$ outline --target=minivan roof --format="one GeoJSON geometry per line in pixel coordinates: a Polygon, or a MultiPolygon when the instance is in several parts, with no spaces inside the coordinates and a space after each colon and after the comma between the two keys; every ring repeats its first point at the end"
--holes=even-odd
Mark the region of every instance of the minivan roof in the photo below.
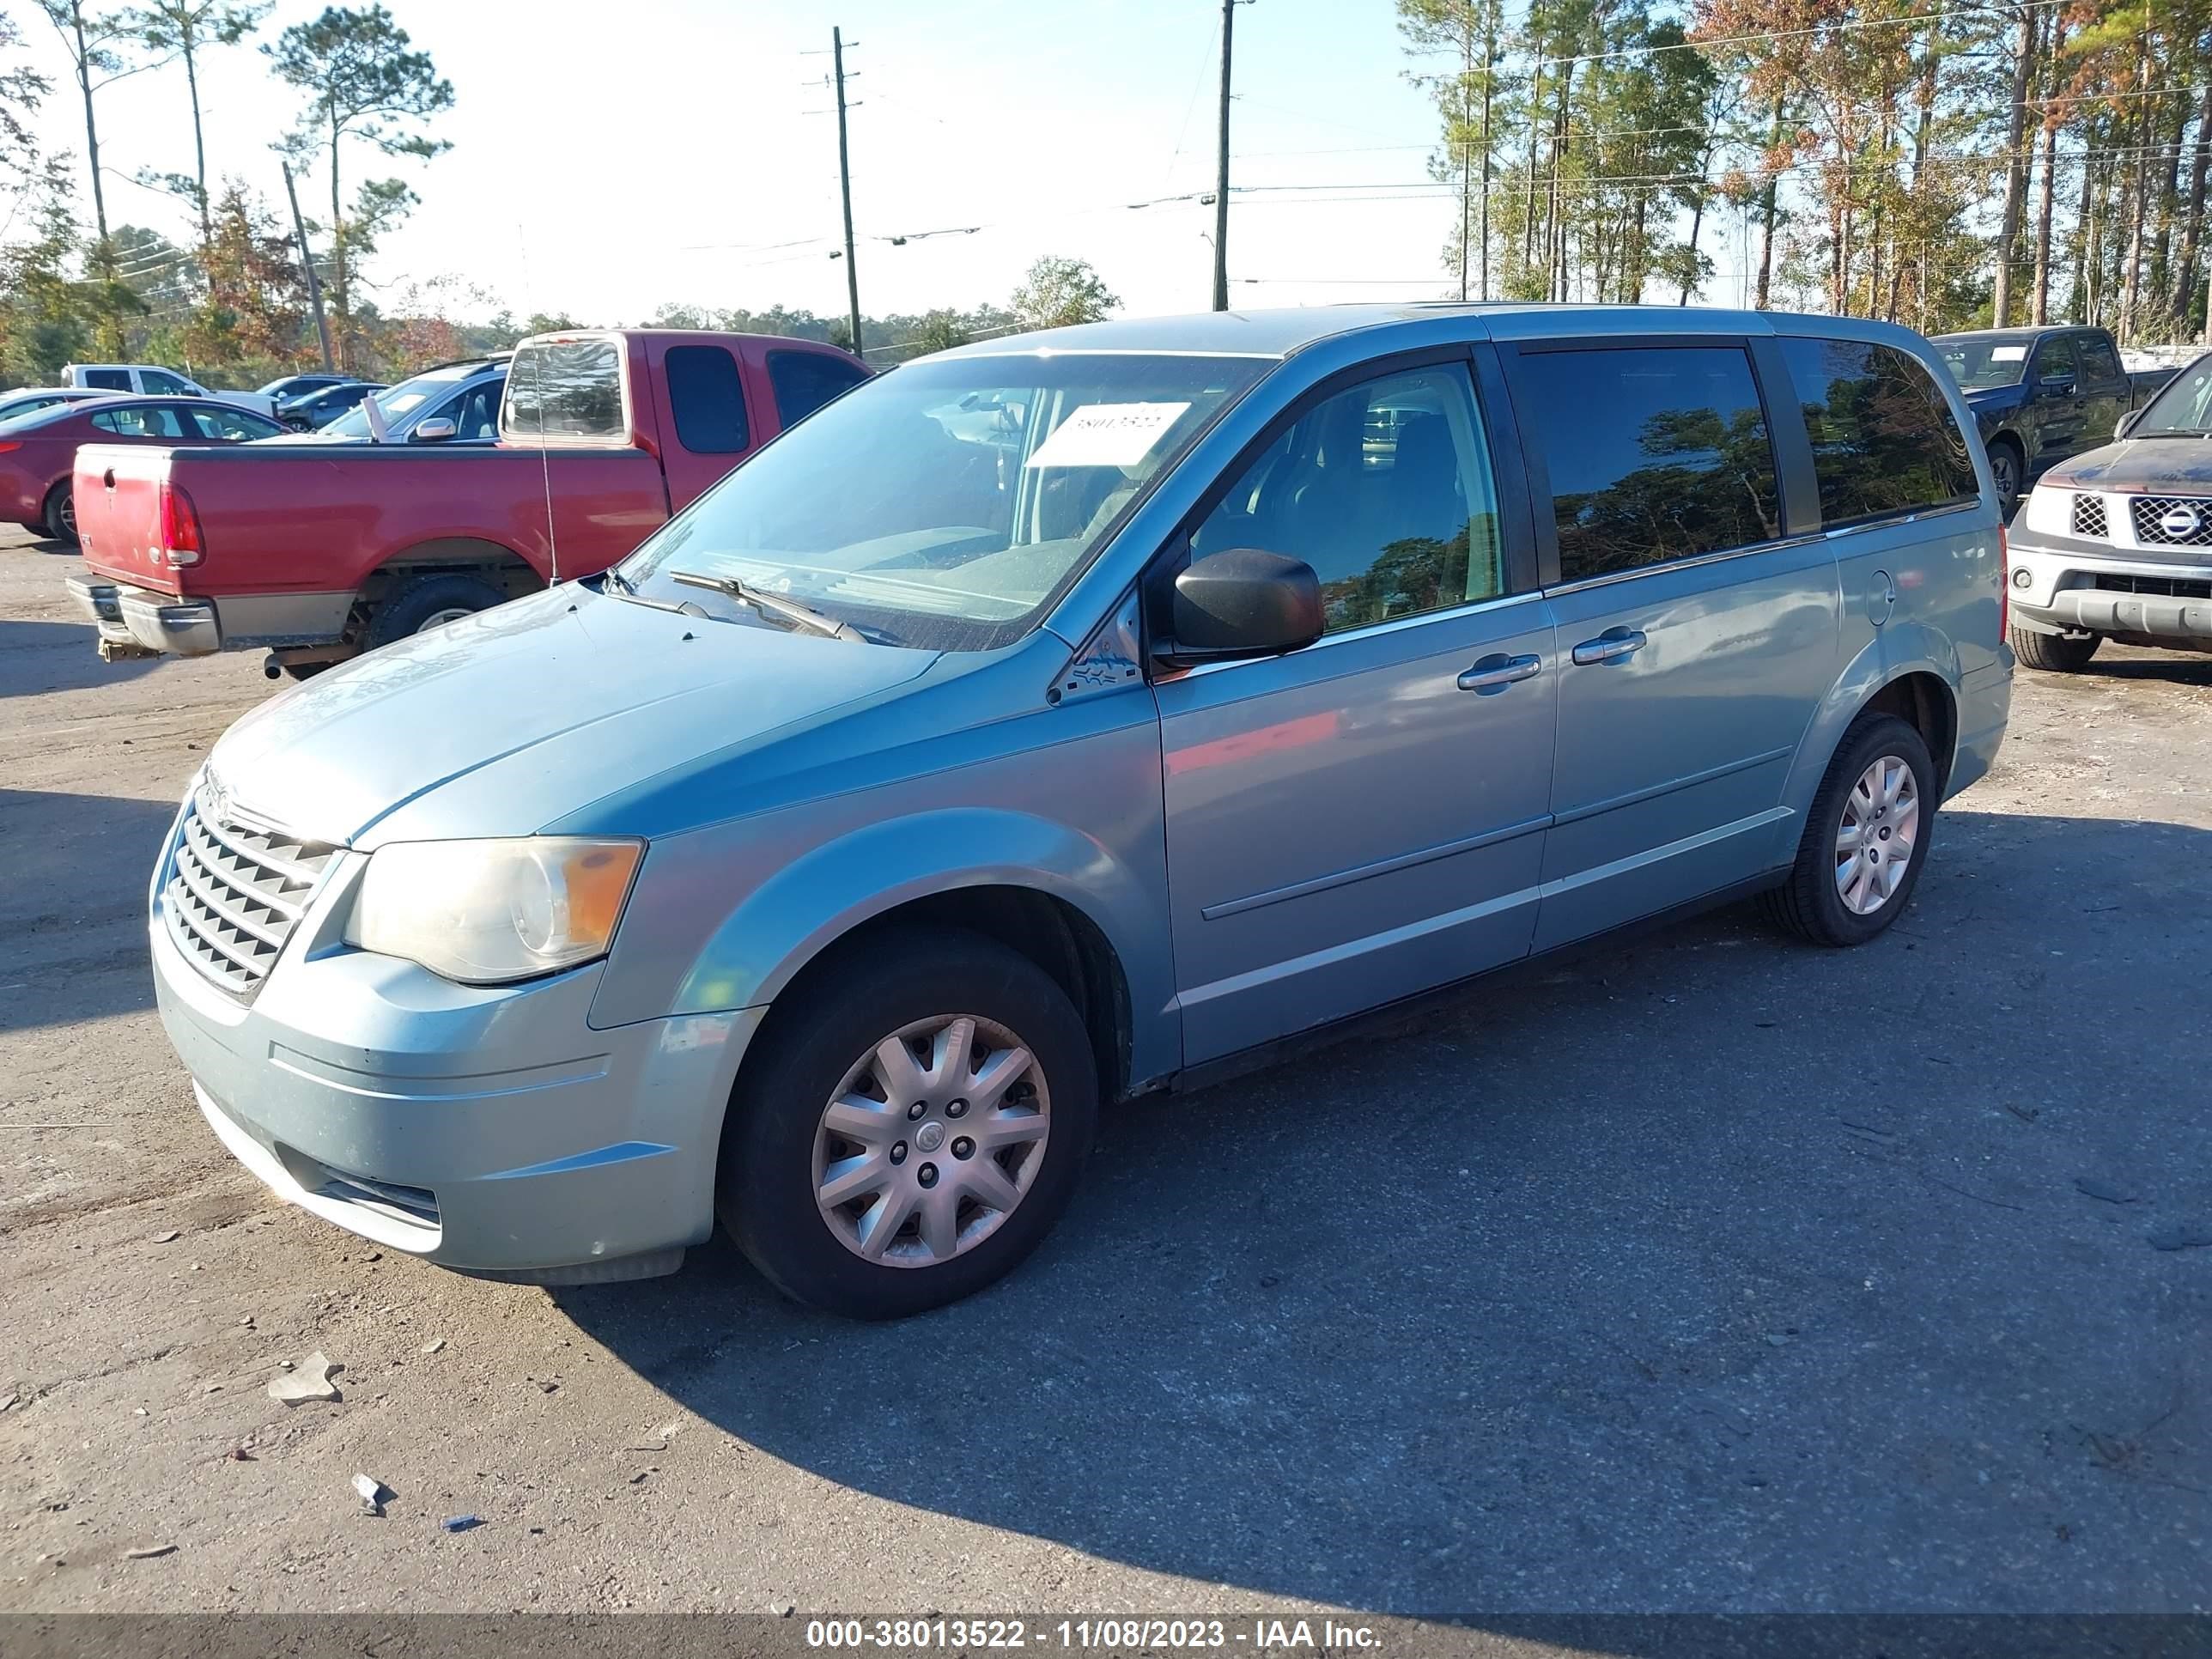
{"type": "Polygon", "coordinates": [[[1458,313],[1482,318],[1491,336],[1502,339],[1589,332],[1635,335],[1820,333],[1832,337],[1894,341],[1911,333],[1896,325],[1845,318],[1759,311],[1666,306],[1553,304],[1512,301],[1341,303],[1307,307],[1198,313],[1150,318],[1118,319],[977,342],[939,355],[939,358],[1024,355],[1041,351],[1112,351],[1285,357],[1325,339],[1458,313]]]}

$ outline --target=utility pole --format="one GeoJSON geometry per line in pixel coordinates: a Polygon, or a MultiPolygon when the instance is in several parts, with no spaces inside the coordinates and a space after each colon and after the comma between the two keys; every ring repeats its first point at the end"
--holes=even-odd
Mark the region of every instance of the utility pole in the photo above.
{"type": "Polygon", "coordinates": [[[1214,262],[1212,310],[1225,311],[1228,307],[1226,243],[1229,214],[1231,79],[1231,55],[1234,9],[1240,0],[1223,0],[1219,100],[1218,173],[1216,197],[1216,222],[1213,240],[1214,262]]]}
{"type": "Polygon", "coordinates": [[[308,294],[319,337],[324,370],[333,373],[335,365],[331,338],[325,313],[321,290],[297,200],[294,178],[287,161],[282,167],[308,294]]]}
{"type": "Polygon", "coordinates": [[[842,30],[833,27],[833,64],[836,85],[838,142],[844,237],[844,253],[848,280],[852,349],[856,356],[863,356],[861,312],[858,291],[851,199],[845,80],[842,61],[842,30]]]}

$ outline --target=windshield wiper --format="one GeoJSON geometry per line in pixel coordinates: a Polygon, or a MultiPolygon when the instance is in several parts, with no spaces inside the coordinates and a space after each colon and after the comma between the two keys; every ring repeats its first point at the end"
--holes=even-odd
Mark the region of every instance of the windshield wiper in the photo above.
{"type": "Polygon", "coordinates": [[[711,589],[766,614],[781,618],[798,627],[830,637],[868,643],[867,636],[851,625],[796,601],[766,592],[734,578],[694,572],[679,571],[671,573],[672,581],[711,589]]]}

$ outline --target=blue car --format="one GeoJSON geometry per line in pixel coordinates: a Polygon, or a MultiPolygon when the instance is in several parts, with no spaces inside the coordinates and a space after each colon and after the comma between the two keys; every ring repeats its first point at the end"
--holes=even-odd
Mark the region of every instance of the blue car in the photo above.
{"type": "Polygon", "coordinates": [[[906,1315],[974,1291],[1015,1267],[1066,1210],[1102,1109],[1124,1097],[1213,1081],[1343,1025],[1650,917],[1751,893],[1789,933],[1830,947],[1871,940],[1911,903],[1942,804],[1984,775],[2004,734],[2012,678],[1997,494],[1966,408],[1928,343],[1901,327],[1854,319],[1655,308],[1410,306],[1229,313],[1073,327],[957,349],[863,382],[754,454],[614,568],[372,651],[274,699],[230,729],[191,783],[152,877],[149,933],[160,1011],[213,1133],[276,1193],[384,1246],[465,1270],[562,1283],[666,1273],[721,1219],[770,1281],[799,1300],[855,1317],[906,1315]]]}

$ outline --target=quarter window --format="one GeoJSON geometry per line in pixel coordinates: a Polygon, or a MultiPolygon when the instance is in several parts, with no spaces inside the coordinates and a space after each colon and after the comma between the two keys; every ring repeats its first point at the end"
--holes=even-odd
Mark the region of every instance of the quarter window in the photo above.
{"type": "Polygon", "coordinates": [[[1530,351],[1519,359],[1516,391],[1529,401],[1530,425],[1549,473],[1562,580],[1570,582],[1774,539],[1779,535],[1778,486],[1774,458],[1750,360],[1740,347],[1693,346],[1530,351]]]}
{"type": "Polygon", "coordinates": [[[665,354],[664,372],[679,442],[696,454],[741,453],[750,447],[743,385],[735,358],[722,346],[672,346],[665,354]]]}
{"type": "Polygon", "coordinates": [[[773,350],[767,356],[767,367],[781,426],[788,428],[868,376],[864,368],[824,353],[773,350]]]}
{"type": "Polygon", "coordinates": [[[1465,368],[1443,365],[1387,376],[1319,401],[1247,468],[1191,538],[1194,556],[1243,546],[1303,559],[1316,571],[1323,599],[1325,631],[1335,632],[1495,597],[1503,592],[1496,497],[1481,419],[1465,368]]]}
{"type": "MultiPolygon", "coordinates": [[[[1802,407],[1813,450],[1824,526],[1832,526],[1977,499],[1978,488],[1970,452],[1942,395],[1921,364],[1893,347],[1857,341],[1792,337],[1778,343],[1802,407]]],[[[2038,372],[2051,372],[2046,361],[2038,372]]]]}

